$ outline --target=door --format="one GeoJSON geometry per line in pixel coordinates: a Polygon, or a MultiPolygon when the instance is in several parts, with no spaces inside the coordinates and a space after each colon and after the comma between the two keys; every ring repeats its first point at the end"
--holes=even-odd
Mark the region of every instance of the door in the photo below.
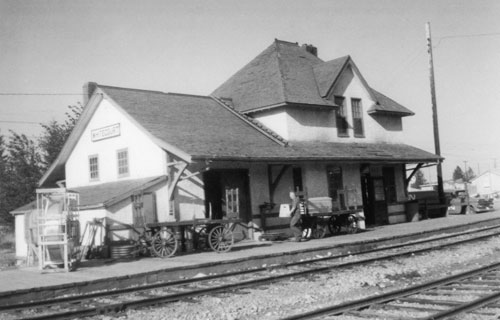
{"type": "Polygon", "coordinates": [[[332,201],[332,210],[336,211],[348,209],[346,207],[346,200],[341,192],[343,189],[343,182],[342,167],[334,165],[328,165],[327,168],[327,172],[328,194],[332,201]]]}
{"type": "Polygon", "coordinates": [[[245,222],[251,221],[250,199],[249,188],[249,179],[248,170],[244,169],[223,169],[219,170],[211,170],[204,173],[205,204],[206,212],[206,216],[215,219],[228,218],[228,209],[234,212],[234,208],[238,208],[238,218],[245,222]],[[231,203],[226,203],[226,201],[231,201],[231,203]],[[233,201],[238,201],[237,205],[233,201]],[[231,196],[227,195],[231,192],[231,196]]]}
{"type": "Polygon", "coordinates": [[[385,186],[383,177],[378,177],[374,178],[371,178],[371,187],[369,193],[370,200],[372,208],[371,211],[373,214],[373,221],[375,225],[380,225],[389,223],[388,222],[387,207],[387,203],[385,190],[385,186]]]}

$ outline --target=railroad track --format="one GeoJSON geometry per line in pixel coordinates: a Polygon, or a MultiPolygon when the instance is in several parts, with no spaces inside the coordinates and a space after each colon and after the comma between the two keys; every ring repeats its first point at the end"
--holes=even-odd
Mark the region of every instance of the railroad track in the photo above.
{"type": "Polygon", "coordinates": [[[297,277],[305,276],[319,272],[327,272],[337,268],[348,267],[389,259],[426,252],[486,239],[500,235],[500,227],[492,227],[475,230],[407,243],[379,248],[365,252],[335,256],[325,256],[303,261],[290,263],[283,265],[270,266],[196,278],[147,285],[104,292],[99,292],[78,296],[63,297],[42,301],[36,301],[0,306],[0,318],[5,319],[65,319],[120,312],[127,309],[131,309],[172,302],[208,294],[233,291],[238,289],[267,284],[297,277]]]}
{"type": "Polygon", "coordinates": [[[351,319],[409,319],[432,320],[453,318],[460,315],[471,314],[475,316],[499,319],[500,313],[500,263],[495,263],[488,266],[415,286],[338,305],[334,305],[284,318],[281,320],[310,319],[336,319],[340,316],[347,316],[351,319]]]}

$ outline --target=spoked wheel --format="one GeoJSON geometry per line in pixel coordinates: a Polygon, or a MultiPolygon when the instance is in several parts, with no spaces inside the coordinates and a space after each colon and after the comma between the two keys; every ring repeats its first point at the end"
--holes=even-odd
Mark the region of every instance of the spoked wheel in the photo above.
{"type": "Polygon", "coordinates": [[[195,239],[194,238],[195,242],[194,245],[197,250],[206,250],[208,247],[208,235],[206,227],[198,227],[193,231],[195,231],[194,235],[195,239]]]}
{"type": "Polygon", "coordinates": [[[313,238],[318,239],[324,238],[326,234],[327,228],[326,226],[321,224],[317,224],[316,227],[315,229],[314,227],[312,234],[313,238]]]}
{"type": "Polygon", "coordinates": [[[352,234],[356,233],[358,230],[358,226],[357,221],[355,217],[351,215],[350,214],[347,218],[347,224],[346,229],[347,233],[352,234]]]}
{"type": "Polygon", "coordinates": [[[331,234],[336,234],[340,232],[341,228],[341,226],[339,220],[337,216],[331,216],[329,220],[328,221],[328,228],[331,234]]]}
{"type": "Polygon", "coordinates": [[[232,231],[228,228],[222,225],[220,225],[215,227],[209,232],[208,237],[209,245],[213,251],[220,253],[229,251],[232,247],[234,242],[234,236],[232,231]]]}
{"type": "Polygon", "coordinates": [[[178,242],[173,233],[166,229],[162,229],[156,233],[153,237],[152,242],[152,249],[155,255],[162,258],[169,257],[175,254],[177,250],[178,246],[178,242]]]}
{"type": "Polygon", "coordinates": [[[302,232],[302,238],[304,239],[308,239],[312,236],[313,232],[312,233],[312,228],[304,228],[302,232]]]}
{"type": "Polygon", "coordinates": [[[466,214],[475,214],[476,212],[475,208],[472,206],[468,206],[466,209],[466,214]]]}

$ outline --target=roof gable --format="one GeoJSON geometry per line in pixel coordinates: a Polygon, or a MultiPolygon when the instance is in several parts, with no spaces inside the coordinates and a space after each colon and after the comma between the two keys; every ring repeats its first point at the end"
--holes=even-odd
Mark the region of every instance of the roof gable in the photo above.
{"type": "Polygon", "coordinates": [[[406,116],[411,116],[415,113],[406,108],[388,97],[377,91],[373,89],[371,89],[376,99],[376,103],[366,112],[369,114],[383,114],[399,116],[403,117],[406,116]]]}
{"type": "Polygon", "coordinates": [[[215,90],[211,95],[226,98],[231,98],[235,108],[242,112],[247,112],[262,108],[292,104],[329,106],[333,105],[330,101],[323,99],[318,93],[314,72],[311,66],[324,62],[296,43],[275,40],[270,46],[215,90]]]}
{"type": "Polygon", "coordinates": [[[257,124],[234,112],[214,98],[209,97],[170,93],[135,91],[130,89],[102,86],[103,91],[150,133],[160,141],[167,143],[184,152],[191,157],[200,156],[207,157],[222,154],[238,154],[245,151],[241,148],[242,142],[257,148],[272,148],[279,147],[281,141],[277,135],[269,135],[262,131],[257,124]]]}
{"type": "Polygon", "coordinates": [[[335,83],[350,57],[346,56],[316,65],[313,68],[317,83],[319,92],[322,97],[326,97],[333,85],[335,83]]]}

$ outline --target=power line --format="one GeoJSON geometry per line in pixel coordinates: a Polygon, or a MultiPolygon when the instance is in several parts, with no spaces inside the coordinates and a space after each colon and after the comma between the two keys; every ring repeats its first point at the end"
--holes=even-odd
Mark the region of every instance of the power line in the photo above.
{"type": "Polygon", "coordinates": [[[23,121],[14,121],[4,120],[0,120],[0,123],[9,123],[26,124],[38,124],[39,126],[40,122],[23,121]]]}
{"type": "Polygon", "coordinates": [[[434,47],[435,48],[437,48],[440,44],[442,40],[456,38],[472,38],[479,37],[492,36],[496,36],[500,35],[500,32],[495,32],[491,33],[487,33],[473,34],[451,35],[439,37],[439,41],[438,42],[434,47]]]}
{"type": "Polygon", "coordinates": [[[81,96],[83,94],[81,93],[0,93],[0,96],[58,96],[73,95],[77,95],[81,96]]]}

